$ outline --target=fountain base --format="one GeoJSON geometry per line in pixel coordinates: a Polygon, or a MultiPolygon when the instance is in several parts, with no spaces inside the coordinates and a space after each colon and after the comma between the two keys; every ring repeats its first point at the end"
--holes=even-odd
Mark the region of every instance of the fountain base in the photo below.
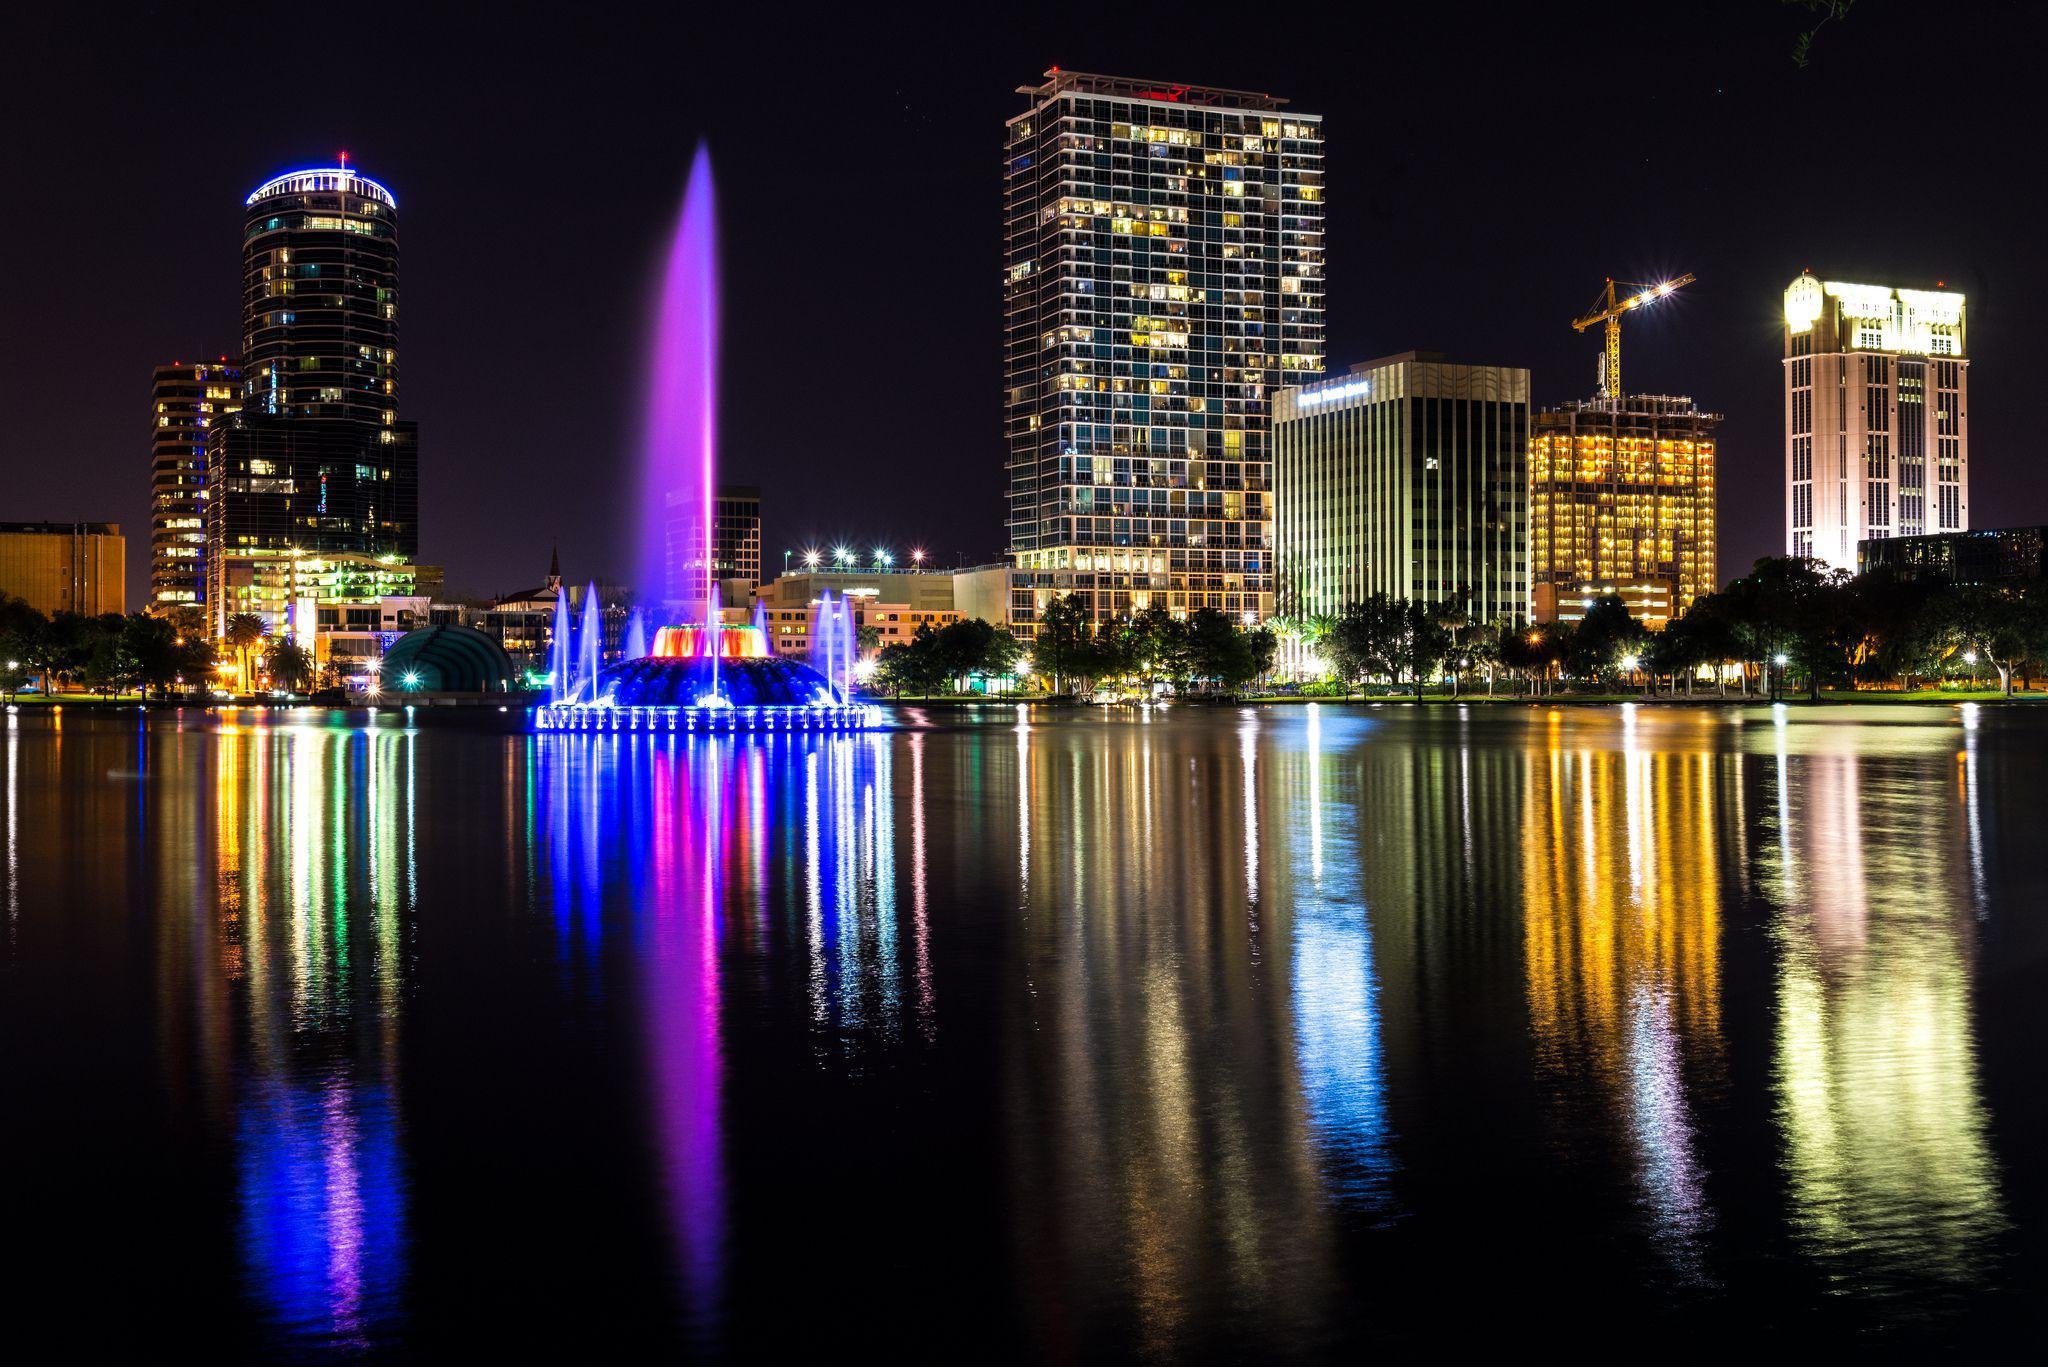
{"type": "Polygon", "coordinates": [[[605,733],[704,734],[836,732],[875,730],[885,726],[882,710],[874,705],[833,703],[796,706],[614,706],[579,704],[550,704],[535,710],[535,726],[542,731],[605,733]]]}
{"type": "MultiPolygon", "coordinates": [[[[768,654],[764,637],[753,628],[732,628],[717,641],[721,655],[690,653],[657,654],[622,662],[602,670],[573,698],[552,702],[536,710],[536,727],[546,731],[690,733],[841,731],[878,729],[884,723],[880,708],[853,701],[842,688],[806,664],[768,654]]],[[[657,636],[657,650],[690,651],[709,642],[682,630],[664,628],[657,636]]]]}

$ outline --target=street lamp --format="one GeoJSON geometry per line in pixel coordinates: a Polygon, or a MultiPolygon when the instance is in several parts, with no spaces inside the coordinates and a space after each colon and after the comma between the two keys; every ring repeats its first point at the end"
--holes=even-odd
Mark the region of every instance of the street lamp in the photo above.
{"type": "Polygon", "coordinates": [[[849,548],[842,546],[835,548],[834,555],[835,562],[842,566],[850,565],[852,561],[852,554],[849,548]]]}
{"type": "Polygon", "coordinates": [[[1789,656],[1781,651],[1772,656],[1772,662],[1775,666],[1777,671],[1776,679],[1771,690],[1771,696],[1775,699],[1782,687],[1784,671],[1789,662],[1789,656]]]}
{"type": "Polygon", "coordinates": [[[805,566],[809,569],[814,569],[819,565],[821,558],[820,552],[816,549],[807,549],[804,553],[803,558],[805,566]]]}
{"type": "Polygon", "coordinates": [[[922,547],[914,547],[911,552],[911,556],[914,566],[921,569],[923,563],[926,557],[926,553],[922,547]]]}
{"type": "Polygon", "coordinates": [[[875,552],[875,560],[878,566],[885,568],[892,566],[893,562],[893,556],[883,548],[877,548],[875,552]]]}

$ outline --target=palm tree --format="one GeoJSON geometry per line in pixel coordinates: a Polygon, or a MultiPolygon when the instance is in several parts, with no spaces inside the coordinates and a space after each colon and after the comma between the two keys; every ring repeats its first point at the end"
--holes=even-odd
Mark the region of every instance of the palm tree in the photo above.
{"type": "Polygon", "coordinates": [[[265,634],[263,620],[255,614],[243,612],[230,615],[226,620],[223,638],[226,644],[235,651],[240,672],[240,686],[245,692],[251,688],[248,673],[248,652],[262,640],[265,634]]]}
{"type": "Polygon", "coordinates": [[[266,658],[266,666],[272,680],[289,692],[303,691],[303,686],[314,673],[316,666],[312,655],[289,637],[281,637],[272,646],[266,658]]]}

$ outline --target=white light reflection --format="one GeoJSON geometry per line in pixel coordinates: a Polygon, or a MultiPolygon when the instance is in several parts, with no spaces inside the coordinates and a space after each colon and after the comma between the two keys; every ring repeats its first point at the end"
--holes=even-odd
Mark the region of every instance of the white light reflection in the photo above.
{"type": "Polygon", "coordinates": [[[935,996],[930,958],[927,891],[927,856],[925,820],[924,761],[924,734],[913,731],[909,741],[912,763],[912,845],[913,909],[917,989],[917,1010],[920,1031],[928,1044],[935,1040],[935,996]]]}
{"type": "Polygon", "coordinates": [[[7,906],[10,949],[15,944],[20,905],[19,828],[19,717],[10,710],[7,715],[6,838],[7,906]]]}
{"type": "Polygon", "coordinates": [[[1969,865],[1973,896],[1980,920],[1988,913],[1988,899],[1981,820],[1979,774],[1979,735],[1980,709],[1976,703],[1966,703],[1961,708],[1965,747],[1961,756],[1961,782],[1969,865]]]}
{"type": "Polygon", "coordinates": [[[1245,873],[1251,918],[1255,929],[1258,914],[1259,839],[1256,776],[1258,726],[1256,714],[1247,708],[1243,713],[1239,733],[1242,772],[1245,857],[1245,873]]]}

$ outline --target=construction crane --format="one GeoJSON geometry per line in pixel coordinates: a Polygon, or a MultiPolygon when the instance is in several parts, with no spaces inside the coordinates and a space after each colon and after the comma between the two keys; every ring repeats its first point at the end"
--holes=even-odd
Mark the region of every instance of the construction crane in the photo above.
{"type": "Polygon", "coordinates": [[[1573,321],[1572,328],[1582,332],[1596,324],[1605,324],[1605,348],[1600,369],[1600,397],[1618,402],[1622,396],[1620,361],[1620,322],[1624,314],[1659,301],[1697,278],[1687,273],[1656,284],[1618,283],[1610,277],[1589,312],[1573,321]]]}

